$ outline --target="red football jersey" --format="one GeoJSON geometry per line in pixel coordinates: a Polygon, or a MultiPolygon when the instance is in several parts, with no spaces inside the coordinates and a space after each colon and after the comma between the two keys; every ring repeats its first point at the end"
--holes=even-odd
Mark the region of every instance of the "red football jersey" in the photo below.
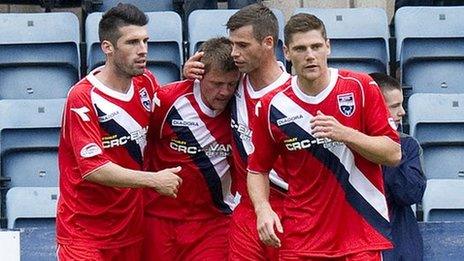
{"type": "MultiPolygon", "coordinates": [[[[251,204],[247,190],[247,170],[248,158],[253,149],[252,142],[252,134],[251,123],[255,117],[255,107],[260,98],[271,92],[275,92],[284,88],[290,83],[290,77],[281,64],[282,73],[276,81],[258,91],[254,91],[250,82],[247,74],[243,75],[236,92],[231,102],[231,123],[233,136],[232,147],[232,153],[234,162],[234,166],[236,170],[233,177],[233,183],[235,188],[241,196],[240,204],[251,204]]],[[[281,198],[287,193],[288,186],[284,179],[284,174],[282,169],[283,164],[279,158],[274,165],[274,167],[270,174],[271,186],[270,198],[272,203],[275,199],[276,203],[281,202],[281,198]]]]}
{"type": "Polygon", "coordinates": [[[151,102],[154,91],[158,89],[158,83],[152,74],[146,70],[144,74],[133,78],[132,84],[128,92],[124,94],[113,90],[106,86],[95,77],[101,68],[97,68],[70,90],[64,111],[58,156],[60,175],[60,194],[57,210],[57,241],[61,244],[73,244],[87,247],[108,248],[119,247],[130,244],[142,239],[143,206],[142,189],[119,188],[109,187],[86,181],[84,177],[108,163],[112,162],[126,168],[139,170],[143,168],[142,160],[151,109],[151,102]]]}
{"type": "Polygon", "coordinates": [[[226,110],[221,112],[215,111],[206,106],[201,97],[200,88],[200,82],[187,80],[170,84],[162,88],[155,94],[154,103],[154,108],[148,134],[148,144],[145,157],[147,169],[155,171],[178,166],[183,168],[178,174],[183,180],[176,198],[162,196],[153,190],[145,189],[146,206],[145,215],[182,220],[198,220],[218,217],[218,215],[230,214],[235,206],[235,199],[231,192],[231,173],[230,162],[231,147],[230,142],[231,136],[229,112],[226,110]]]}
{"type": "Polygon", "coordinates": [[[380,165],[370,162],[342,143],[324,139],[317,139],[312,136],[309,121],[319,110],[326,115],[332,115],[342,124],[358,130],[370,136],[386,136],[399,143],[398,134],[391,124],[385,103],[378,87],[368,75],[341,70],[330,69],[331,74],[330,83],[318,96],[309,96],[303,93],[297,84],[297,77],[293,77],[291,86],[282,91],[264,97],[259,106],[258,116],[254,125],[253,143],[256,148],[250,157],[249,171],[268,174],[275,159],[280,155],[285,163],[289,186],[288,197],[284,203],[284,232],[281,251],[281,256],[297,255],[335,257],[363,251],[387,249],[393,247],[389,241],[390,231],[387,206],[384,194],[383,181],[380,165]]]}

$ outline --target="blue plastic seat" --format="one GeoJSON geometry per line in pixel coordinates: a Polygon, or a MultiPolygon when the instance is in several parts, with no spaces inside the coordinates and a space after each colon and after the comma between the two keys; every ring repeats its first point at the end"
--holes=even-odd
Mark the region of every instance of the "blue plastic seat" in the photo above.
{"type": "MultiPolygon", "coordinates": [[[[211,38],[225,36],[223,37],[228,37],[228,33],[226,25],[230,17],[238,11],[238,9],[210,9],[206,10],[196,10],[191,13],[188,18],[188,28],[189,54],[192,55],[196,52],[202,43],[211,38]]],[[[283,30],[285,22],[284,14],[279,9],[272,9],[277,19],[279,29],[276,49],[276,59],[285,64],[286,62],[283,52],[283,30]]]]}
{"type": "MultiPolygon", "coordinates": [[[[181,70],[183,62],[182,39],[182,22],[180,17],[176,12],[167,11],[165,12],[148,12],[146,13],[149,18],[149,22],[147,27],[150,38],[148,44],[148,59],[147,66],[155,75],[161,83],[166,83],[180,80],[181,76],[181,70]]],[[[100,47],[100,42],[98,36],[98,24],[102,16],[101,12],[96,12],[90,14],[87,18],[85,27],[86,31],[87,57],[87,66],[89,71],[99,66],[104,64],[105,57],[100,47]]]]}
{"type": "Polygon", "coordinates": [[[464,190],[464,180],[442,179],[431,179],[427,181],[427,187],[423,199],[422,205],[424,213],[424,221],[464,221],[464,197],[462,197],[462,193],[464,190]]]}
{"type": "Polygon", "coordinates": [[[464,94],[444,94],[416,93],[411,96],[408,102],[409,114],[410,132],[420,143],[423,149],[425,175],[429,179],[464,179],[464,166],[461,161],[464,157],[464,115],[464,94]]]}
{"type": "Polygon", "coordinates": [[[79,32],[79,21],[73,13],[37,13],[35,14],[0,14],[0,20],[2,24],[0,28],[0,99],[33,99],[62,98],[66,97],[68,90],[79,78],[80,66],[79,43],[80,39],[79,32]]]}
{"type": "Polygon", "coordinates": [[[342,68],[370,73],[373,72],[388,72],[389,52],[388,42],[389,36],[387,16],[384,9],[376,8],[331,8],[327,9],[323,8],[297,8],[293,13],[308,13],[314,15],[323,21],[326,28],[328,38],[330,39],[331,53],[328,59],[329,66],[337,68],[342,68]]]}
{"type": "Polygon", "coordinates": [[[397,45],[397,51],[396,58],[400,63],[402,85],[411,86],[412,93],[464,93],[464,89],[461,84],[464,80],[464,47],[464,23],[461,22],[464,15],[464,7],[402,7],[397,12],[395,18],[395,22],[397,45]]]}
{"type": "Polygon", "coordinates": [[[49,99],[45,100],[0,100],[0,137],[0,173],[3,178],[9,178],[10,180],[8,187],[43,187],[58,186],[58,180],[57,151],[59,139],[59,132],[61,124],[61,116],[65,100],[63,99],[49,99]]]}

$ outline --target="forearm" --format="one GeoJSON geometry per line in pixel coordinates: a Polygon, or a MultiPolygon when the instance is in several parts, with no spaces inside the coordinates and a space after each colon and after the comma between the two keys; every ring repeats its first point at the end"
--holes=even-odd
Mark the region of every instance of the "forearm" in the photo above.
{"type": "Polygon", "coordinates": [[[248,192],[256,213],[257,213],[263,208],[270,208],[269,199],[269,179],[267,175],[256,173],[248,172],[247,178],[247,182],[248,192]]]}
{"type": "Polygon", "coordinates": [[[120,166],[111,162],[110,162],[85,176],[85,180],[111,187],[132,188],[153,187],[155,182],[154,177],[154,173],[147,172],[128,169],[120,166]]]}
{"type": "Polygon", "coordinates": [[[401,159],[401,149],[400,145],[392,140],[388,137],[384,136],[370,136],[356,130],[349,128],[349,133],[346,138],[343,142],[349,147],[358,153],[363,157],[372,162],[383,165],[388,166],[395,166],[399,164],[401,159]]]}

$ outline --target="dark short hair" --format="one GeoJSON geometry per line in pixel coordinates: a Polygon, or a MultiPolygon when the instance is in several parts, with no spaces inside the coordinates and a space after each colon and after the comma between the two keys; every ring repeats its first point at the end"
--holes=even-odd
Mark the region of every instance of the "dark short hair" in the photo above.
{"type": "Polygon", "coordinates": [[[386,91],[397,90],[402,90],[401,85],[397,79],[386,74],[377,72],[375,73],[371,73],[368,75],[372,77],[372,78],[377,84],[380,88],[382,92],[386,91]]]}
{"type": "Polygon", "coordinates": [[[201,61],[204,65],[205,73],[211,70],[212,67],[218,68],[224,72],[228,72],[233,71],[238,69],[231,55],[232,49],[232,42],[228,39],[224,37],[220,37],[216,38],[212,38],[203,43],[198,50],[204,52],[204,54],[201,59],[201,61]]]}
{"type": "Polygon", "coordinates": [[[276,17],[274,13],[267,7],[261,4],[253,4],[242,8],[230,17],[226,25],[228,30],[233,31],[242,27],[246,26],[251,25],[253,29],[253,35],[256,40],[260,42],[266,37],[269,36],[273,37],[274,46],[276,46],[278,38],[278,22],[276,17]]]}
{"type": "Polygon", "coordinates": [[[319,30],[323,38],[327,41],[327,35],[325,26],[322,20],[311,14],[303,13],[299,13],[292,16],[287,23],[284,28],[285,45],[288,46],[292,39],[293,34],[298,33],[304,33],[313,30],[319,30]]]}
{"type": "Polygon", "coordinates": [[[105,40],[110,41],[114,46],[121,35],[119,28],[130,25],[145,26],[148,22],[148,17],[139,9],[135,6],[131,4],[127,4],[119,3],[118,5],[108,10],[102,17],[99,23],[99,38],[101,43],[105,40]]]}

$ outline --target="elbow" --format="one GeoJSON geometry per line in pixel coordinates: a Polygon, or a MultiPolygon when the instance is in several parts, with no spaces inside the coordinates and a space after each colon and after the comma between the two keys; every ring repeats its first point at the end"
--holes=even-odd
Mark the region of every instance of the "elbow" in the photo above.
{"type": "Polygon", "coordinates": [[[402,155],[400,146],[396,146],[396,148],[388,154],[385,160],[382,164],[383,165],[391,167],[395,167],[399,165],[401,161],[402,155]]]}

